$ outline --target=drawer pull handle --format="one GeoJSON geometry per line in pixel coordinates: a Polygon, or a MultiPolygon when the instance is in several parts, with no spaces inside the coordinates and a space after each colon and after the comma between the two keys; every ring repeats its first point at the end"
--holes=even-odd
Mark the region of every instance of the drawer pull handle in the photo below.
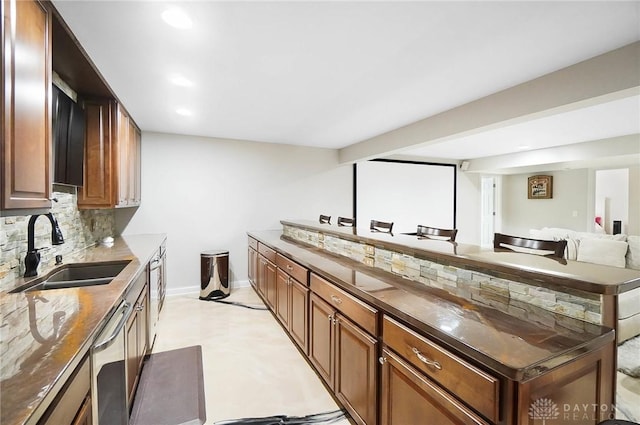
{"type": "Polygon", "coordinates": [[[387,361],[386,357],[382,357],[381,355],[378,360],[381,365],[385,365],[383,364],[387,362],[387,361]]]}
{"type": "Polygon", "coordinates": [[[412,348],[413,353],[417,356],[419,360],[426,364],[430,366],[432,366],[439,370],[442,370],[442,367],[439,362],[432,360],[430,360],[421,353],[417,348],[413,347],[412,348]]]}
{"type": "Polygon", "coordinates": [[[293,267],[292,266],[287,264],[286,266],[287,270],[292,271],[293,269],[293,267]]]}
{"type": "Polygon", "coordinates": [[[331,299],[334,303],[339,304],[343,303],[342,302],[342,300],[338,297],[334,295],[331,295],[331,299]]]}

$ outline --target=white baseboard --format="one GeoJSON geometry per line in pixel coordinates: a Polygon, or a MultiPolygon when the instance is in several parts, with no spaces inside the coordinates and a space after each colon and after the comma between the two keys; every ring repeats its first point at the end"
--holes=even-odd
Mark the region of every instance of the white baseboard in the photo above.
{"type": "MultiPolygon", "coordinates": [[[[166,296],[168,297],[186,295],[195,294],[199,294],[200,290],[200,286],[187,286],[189,287],[167,288],[166,291],[166,296]]],[[[250,286],[250,282],[247,280],[237,281],[231,282],[231,289],[241,288],[250,286]]]]}

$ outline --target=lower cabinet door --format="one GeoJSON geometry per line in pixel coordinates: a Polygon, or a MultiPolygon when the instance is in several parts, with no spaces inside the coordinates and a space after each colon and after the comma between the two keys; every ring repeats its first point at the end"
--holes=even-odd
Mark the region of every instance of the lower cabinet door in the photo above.
{"type": "Polygon", "coordinates": [[[309,353],[309,358],[319,374],[327,383],[333,389],[333,382],[334,366],[333,321],[335,313],[334,309],[316,295],[312,293],[310,297],[309,318],[310,316],[309,353]]]}
{"type": "Polygon", "coordinates": [[[92,425],[93,423],[92,415],[91,396],[87,395],[72,424],[73,425],[92,425]]]}
{"type": "Polygon", "coordinates": [[[133,401],[135,388],[137,381],[139,363],[138,348],[137,348],[139,337],[139,326],[137,314],[132,314],[127,323],[126,339],[127,347],[127,353],[126,357],[127,367],[127,394],[130,407],[133,401]]]}
{"type": "Polygon", "coordinates": [[[308,309],[309,289],[291,278],[290,285],[289,332],[294,341],[301,347],[304,353],[308,354],[308,309]]]}
{"type": "Polygon", "coordinates": [[[377,393],[376,389],[377,381],[377,341],[372,337],[340,314],[336,314],[335,329],[335,386],[334,391],[336,395],[345,406],[355,421],[360,424],[373,425],[377,424],[377,393]]]}
{"type": "Polygon", "coordinates": [[[257,291],[266,303],[266,296],[267,290],[266,292],[267,266],[267,261],[262,255],[258,255],[258,263],[256,283],[257,291]]]}
{"type": "Polygon", "coordinates": [[[266,297],[266,301],[268,305],[272,311],[276,311],[276,297],[277,293],[276,284],[276,266],[272,263],[270,261],[266,261],[265,270],[265,283],[266,297]]]}
{"type": "Polygon", "coordinates": [[[256,289],[256,282],[258,263],[258,254],[253,248],[249,247],[248,250],[248,278],[251,285],[256,289]]]}
{"type": "Polygon", "coordinates": [[[448,425],[474,424],[489,425],[432,381],[389,350],[383,348],[381,360],[383,364],[382,370],[381,411],[381,425],[400,425],[430,423],[428,424],[448,425]]]}
{"type": "Polygon", "coordinates": [[[277,269],[276,282],[276,301],[275,310],[276,316],[286,329],[288,329],[290,317],[289,306],[290,278],[286,273],[279,269],[277,269]]]}

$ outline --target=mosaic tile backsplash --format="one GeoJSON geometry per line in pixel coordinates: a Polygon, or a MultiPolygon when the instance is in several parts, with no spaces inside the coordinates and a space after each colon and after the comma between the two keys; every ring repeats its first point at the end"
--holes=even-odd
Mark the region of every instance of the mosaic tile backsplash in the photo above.
{"type": "MultiPolygon", "coordinates": [[[[45,217],[38,218],[35,227],[35,248],[49,248],[40,251],[41,257],[40,268],[44,265],[53,265],[57,254],[65,255],[82,250],[93,245],[99,240],[108,236],[114,236],[115,228],[115,210],[78,210],[75,188],[63,186],[54,186],[53,197],[59,200],[53,203],[51,210],[60,225],[65,241],[62,245],[52,246],[50,238],[51,232],[51,226],[49,220],[45,217]]],[[[14,216],[0,217],[0,291],[9,289],[13,280],[24,273],[24,260],[27,250],[27,226],[30,216],[14,216]]]]}
{"type": "Polygon", "coordinates": [[[520,282],[513,281],[470,270],[436,263],[428,260],[362,243],[339,238],[335,236],[287,225],[283,225],[283,235],[291,239],[359,262],[368,266],[378,268],[428,286],[444,290],[452,294],[511,313],[516,309],[522,309],[523,305],[532,305],[554,313],[594,324],[602,324],[601,306],[602,302],[599,296],[585,293],[584,296],[565,293],[520,282]],[[495,296],[485,296],[490,293],[495,296]]]}

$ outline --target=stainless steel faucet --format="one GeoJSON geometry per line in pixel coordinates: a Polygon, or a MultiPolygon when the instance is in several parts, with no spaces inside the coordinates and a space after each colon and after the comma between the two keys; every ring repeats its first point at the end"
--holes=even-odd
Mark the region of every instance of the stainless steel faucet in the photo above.
{"type": "MultiPolygon", "coordinates": [[[[24,277],[30,277],[37,276],[37,270],[40,260],[40,254],[35,247],[35,222],[40,215],[32,215],[29,220],[28,225],[28,250],[25,259],[25,272],[24,277]]],[[[51,238],[52,245],[59,245],[64,243],[64,238],[57,221],[51,212],[44,215],[49,219],[52,227],[51,238]]]]}

